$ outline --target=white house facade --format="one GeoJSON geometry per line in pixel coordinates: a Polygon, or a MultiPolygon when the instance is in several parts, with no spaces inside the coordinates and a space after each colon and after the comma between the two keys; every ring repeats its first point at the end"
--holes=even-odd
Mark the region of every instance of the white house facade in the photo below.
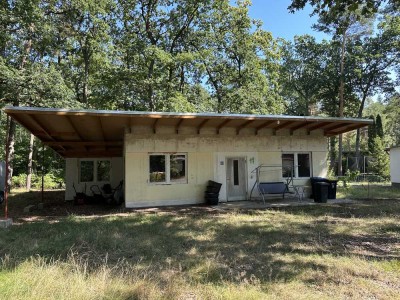
{"type": "Polygon", "coordinates": [[[392,186],[400,188],[400,146],[396,146],[398,147],[392,147],[390,150],[390,171],[392,186]]]}
{"type": "Polygon", "coordinates": [[[113,187],[124,181],[124,197],[126,207],[144,207],[195,204],[204,203],[204,194],[208,181],[212,180],[222,184],[219,196],[220,201],[248,200],[256,181],[255,169],[261,165],[266,167],[258,179],[267,182],[281,182],[287,180],[288,175],[285,166],[291,166],[291,177],[293,185],[305,186],[310,184],[310,177],[324,177],[327,173],[327,137],[350,131],[369,125],[372,120],[335,118],[260,115],[162,113],[24,108],[8,107],[5,111],[36,136],[66,159],[66,187],[65,200],[72,200],[77,192],[84,192],[90,195],[91,186],[108,184],[113,187]]]}

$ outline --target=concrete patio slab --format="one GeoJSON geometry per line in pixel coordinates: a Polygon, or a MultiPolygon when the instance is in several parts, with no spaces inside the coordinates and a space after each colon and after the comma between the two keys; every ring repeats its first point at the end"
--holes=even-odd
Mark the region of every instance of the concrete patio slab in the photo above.
{"type": "Polygon", "coordinates": [[[317,203],[312,199],[304,199],[301,201],[297,201],[299,200],[292,198],[287,199],[276,199],[266,200],[264,205],[263,200],[254,200],[250,201],[248,200],[229,202],[225,202],[219,203],[219,205],[213,208],[224,210],[245,209],[263,209],[268,208],[291,207],[306,206],[339,204],[350,204],[357,203],[357,201],[349,199],[332,199],[327,201],[327,203],[317,203]]]}

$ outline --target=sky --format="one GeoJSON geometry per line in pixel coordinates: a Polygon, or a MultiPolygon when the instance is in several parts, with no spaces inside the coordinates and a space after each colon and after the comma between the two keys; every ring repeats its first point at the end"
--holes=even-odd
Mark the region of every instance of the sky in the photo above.
{"type": "Polygon", "coordinates": [[[290,0],[252,0],[252,5],[249,9],[249,14],[251,18],[261,20],[263,23],[263,29],[272,33],[274,38],[280,37],[289,40],[293,40],[294,36],[297,35],[309,34],[315,37],[317,41],[321,41],[323,39],[330,39],[330,36],[320,32],[315,31],[310,27],[318,21],[316,16],[311,17],[309,16],[313,9],[309,5],[303,10],[297,11],[292,15],[287,9],[291,2],[290,0]]]}

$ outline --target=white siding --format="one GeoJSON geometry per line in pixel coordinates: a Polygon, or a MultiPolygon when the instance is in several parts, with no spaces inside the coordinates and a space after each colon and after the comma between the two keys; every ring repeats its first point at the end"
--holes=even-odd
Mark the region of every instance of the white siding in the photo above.
{"type": "MultiPolygon", "coordinates": [[[[259,135],[255,135],[250,129],[243,129],[238,136],[235,130],[228,128],[222,128],[219,134],[208,128],[204,128],[199,135],[193,128],[180,128],[178,135],[174,127],[167,127],[157,128],[157,134],[152,133],[152,127],[131,127],[131,133],[125,133],[125,175],[126,183],[125,198],[127,207],[159,206],[166,205],[203,203],[204,193],[207,181],[211,179],[223,183],[220,195],[220,201],[226,201],[226,190],[225,186],[226,176],[225,161],[227,157],[238,156],[245,157],[247,161],[248,185],[248,195],[255,180],[255,176],[250,172],[260,164],[281,164],[281,153],[286,152],[310,152],[312,161],[312,176],[327,176],[327,142],[321,131],[315,131],[309,136],[301,129],[291,136],[287,130],[280,130],[277,135],[273,135],[271,130],[267,129],[261,131],[259,135]],[[187,153],[187,174],[188,182],[184,184],[169,184],[171,185],[149,183],[149,154],[154,152],[187,153]]],[[[270,180],[282,180],[281,171],[270,174],[270,180]]],[[[310,180],[304,179],[296,179],[296,184],[308,184],[310,180]]]]}
{"type": "Polygon", "coordinates": [[[400,186],[400,147],[394,147],[396,148],[391,148],[390,153],[390,171],[392,185],[393,184],[397,186],[400,186]]]}

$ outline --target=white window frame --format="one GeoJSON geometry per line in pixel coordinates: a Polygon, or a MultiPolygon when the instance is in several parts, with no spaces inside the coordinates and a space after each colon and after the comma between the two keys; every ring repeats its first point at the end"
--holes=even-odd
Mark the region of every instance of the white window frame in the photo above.
{"type": "MultiPolygon", "coordinates": [[[[312,152],[303,152],[305,151],[295,152],[286,151],[281,153],[281,162],[282,164],[283,160],[282,156],[285,154],[293,154],[294,158],[294,174],[293,178],[296,179],[302,179],[311,178],[313,173],[312,160],[312,152]],[[304,177],[299,177],[298,172],[298,165],[299,167],[298,160],[298,154],[307,154],[309,155],[310,169],[310,176],[304,177]]],[[[283,173],[282,175],[282,178],[286,178],[288,177],[283,177],[283,173]]]]}
{"type": "Polygon", "coordinates": [[[164,185],[183,184],[187,184],[188,182],[188,154],[186,153],[160,153],[156,152],[154,153],[148,153],[148,183],[151,185],[164,185]],[[165,156],[165,181],[163,182],[151,182],[150,175],[150,157],[153,156],[165,156]],[[170,174],[170,157],[173,155],[184,155],[185,157],[185,178],[186,179],[182,180],[171,181],[170,174]]]}
{"type": "Polygon", "coordinates": [[[78,173],[79,179],[79,183],[107,183],[111,182],[112,178],[112,164],[110,159],[102,158],[97,159],[91,158],[87,158],[83,159],[79,159],[78,162],[78,167],[79,175],[78,173]],[[81,162],[83,162],[84,161],[93,161],[94,166],[93,171],[93,181],[81,181],[81,162]],[[98,181],[98,174],[97,170],[98,166],[98,161],[109,161],[110,165],[110,180],[108,181],[98,181]]]}

